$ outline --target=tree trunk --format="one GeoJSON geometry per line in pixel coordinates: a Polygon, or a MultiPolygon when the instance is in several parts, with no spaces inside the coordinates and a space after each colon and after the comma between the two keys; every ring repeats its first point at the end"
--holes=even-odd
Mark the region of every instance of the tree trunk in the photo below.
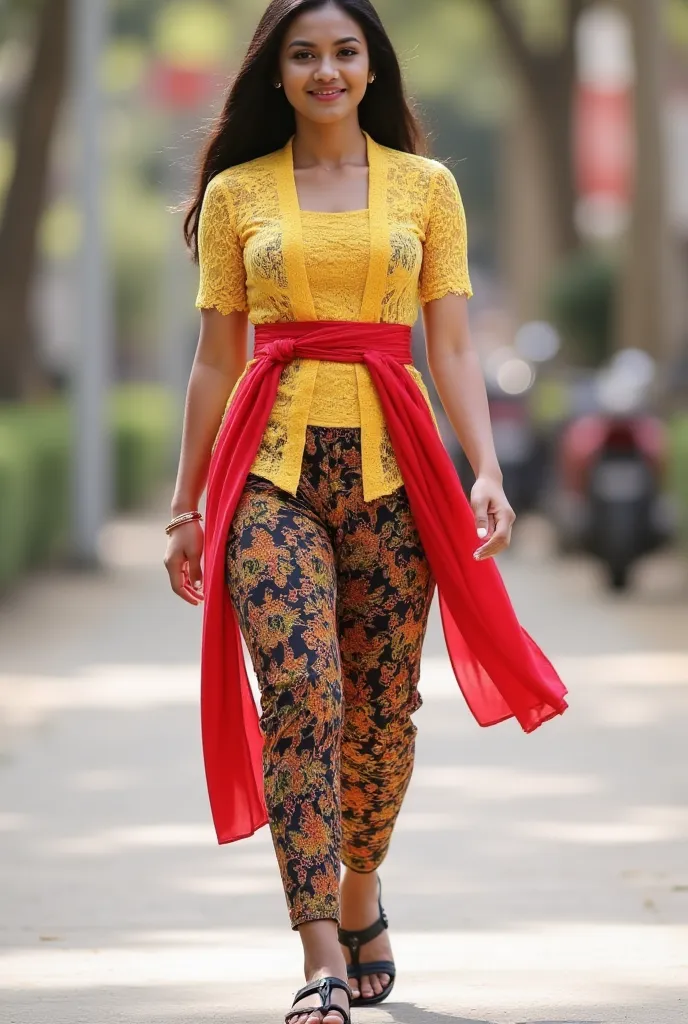
{"type": "Polygon", "coordinates": [[[536,91],[529,90],[529,99],[541,137],[541,147],[546,159],[544,171],[548,186],[548,200],[553,226],[553,232],[559,256],[567,256],[579,246],[579,239],[575,224],[576,195],[574,177],[573,125],[573,100],[576,83],[576,64],[572,37],[561,53],[544,61],[538,75],[540,84],[536,91]]]}
{"type": "Polygon", "coordinates": [[[0,224],[0,399],[18,399],[27,394],[37,377],[37,363],[31,313],[31,292],[37,261],[37,236],[44,205],[50,162],[51,145],[66,84],[70,0],[45,0],[38,19],[33,61],[17,106],[15,140],[15,163],[0,224]]]}
{"type": "Polygon", "coordinates": [[[524,95],[502,127],[502,148],[499,161],[499,246],[501,275],[506,287],[507,308],[515,319],[515,325],[538,318],[542,313],[544,288],[560,249],[559,238],[553,220],[550,201],[542,198],[550,195],[551,184],[545,173],[547,162],[542,134],[533,108],[524,95]]]}
{"type": "Polygon", "coordinates": [[[664,175],[665,138],[662,128],[662,16],[663,0],[625,0],[633,30],[636,63],[635,108],[636,145],[634,193],[631,224],[626,243],[625,264],[621,287],[618,344],[622,347],[644,348],[660,360],[667,356],[667,303],[666,286],[668,266],[668,232],[664,175]]]}
{"type": "Polygon", "coordinates": [[[534,51],[527,44],[517,17],[505,0],[487,0],[504,43],[510,56],[520,84],[523,100],[528,106],[538,146],[532,157],[543,162],[542,175],[544,193],[541,198],[545,214],[551,219],[556,258],[564,257],[579,246],[575,222],[575,193],[573,159],[573,102],[576,78],[575,31],[579,16],[587,5],[587,0],[566,0],[564,41],[556,52],[547,54],[534,51]]]}

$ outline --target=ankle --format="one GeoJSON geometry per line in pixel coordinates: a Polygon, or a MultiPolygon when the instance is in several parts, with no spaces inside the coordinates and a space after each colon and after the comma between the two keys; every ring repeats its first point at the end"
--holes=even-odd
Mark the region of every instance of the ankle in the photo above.
{"type": "Polygon", "coordinates": [[[320,980],[326,977],[335,977],[346,980],[346,961],[340,952],[338,955],[323,961],[310,958],[304,958],[304,974],[306,982],[311,982],[320,980]]]}
{"type": "Polygon", "coordinates": [[[336,921],[317,921],[304,924],[299,929],[304,951],[304,968],[306,980],[310,982],[327,976],[346,977],[346,964],[338,940],[336,921]]]}
{"type": "Polygon", "coordinates": [[[341,885],[341,892],[349,895],[356,901],[368,901],[373,899],[377,901],[379,887],[378,874],[376,870],[368,873],[357,872],[347,868],[343,875],[341,885]]]}

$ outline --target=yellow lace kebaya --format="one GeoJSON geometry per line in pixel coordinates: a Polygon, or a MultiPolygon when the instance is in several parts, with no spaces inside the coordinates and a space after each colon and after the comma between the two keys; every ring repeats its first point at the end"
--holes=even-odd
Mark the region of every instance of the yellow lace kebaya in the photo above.
{"type": "MultiPolygon", "coordinates": [[[[199,236],[200,283],[196,306],[216,309],[223,314],[248,310],[252,324],[328,320],[414,324],[419,306],[450,293],[472,295],[467,263],[466,221],[459,191],[451,171],[436,161],[383,147],[366,135],[369,167],[369,204],[366,210],[326,213],[300,210],[295,181],[291,140],[279,151],[221,172],[209,183],[201,213],[199,236]]],[[[252,472],[295,495],[298,486],[307,426],[360,427],[364,499],[369,502],[403,485],[374,386],[364,365],[297,359],[283,369],[277,398],[252,472]]],[[[430,404],[421,375],[410,365],[408,370],[430,404]]]]}

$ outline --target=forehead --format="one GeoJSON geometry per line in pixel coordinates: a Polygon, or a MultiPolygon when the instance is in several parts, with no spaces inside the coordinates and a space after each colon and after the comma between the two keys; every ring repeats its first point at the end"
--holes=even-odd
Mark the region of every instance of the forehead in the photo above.
{"type": "Polygon", "coordinates": [[[322,7],[307,11],[297,17],[291,24],[286,34],[285,41],[287,46],[292,39],[302,39],[318,43],[328,43],[343,38],[353,36],[364,42],[364,35],[361,26],[341,8],[334,4],[328,4],[322,7]]]}

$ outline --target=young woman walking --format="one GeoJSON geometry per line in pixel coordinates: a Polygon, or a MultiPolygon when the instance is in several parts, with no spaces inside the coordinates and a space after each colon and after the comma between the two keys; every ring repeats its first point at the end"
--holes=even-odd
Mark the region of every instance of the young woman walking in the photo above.
{"type": "Polygon", "coordinates": [[[202,658],[202,717],[204,756],[213,817],[220,843],[241,839],[269,821],[291,919],[304,944],[306,981],[285,1020],[299,1024],[349,1024],[349,1006],[379,1002],[391,992],[395,973],[377,876],[412,772],[421,649],[434,587],[438,585],[447,646],[458,681],[479,724],[490,725],[513,716],[527,732],[565,709],[565,689],[548,661],[519,625],[492,558],[508,545],[514,517],[502,488],[479,365],[469,338],[466,304],[470,293],[464,212],[455,179],[444,166],[421,155],[421,134],[405,99],[397,57],[370,0],[273,0],[265,12],[203,156],[198,189],[186,222],[187,241],[200,263],[201,332],[189,388],[166,562],[174,592],[193,605],[205,601],[202,658]],[[441,400],[477,475],[470,510],[435,427],[422,380],[412,366],[409,334],[421,302],[430,364],[441,400]],[[260,721],[243,664],[241,629],[261,688],[260,721]],[[247,363],[247,319],[255,325],[254,357],[247,363]],[[207,484],[205,538],[197,508],[207,484]]]}

